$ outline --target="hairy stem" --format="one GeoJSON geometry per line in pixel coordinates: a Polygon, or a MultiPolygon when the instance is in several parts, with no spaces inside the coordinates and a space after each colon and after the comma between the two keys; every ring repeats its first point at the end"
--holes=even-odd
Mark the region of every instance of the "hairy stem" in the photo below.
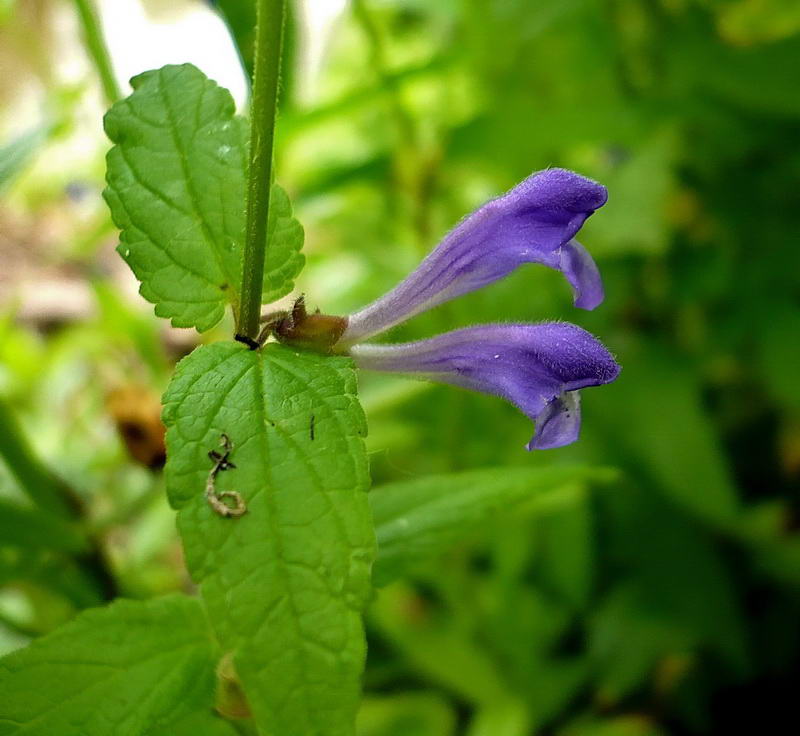
{"type": "Polygon", "coordinates": [[[247,198],[246,236],[241,297],[236,338],[254,347],[259,330],[263,276],[267,246],[267,235],[272,173],[272,154],[277,101],[285,7],[285,0],[258,0],[254,76],[252,92],[250,152],[247,198]]]}
{"type": "Polygon", "coordinates": [[[85,45],[99,75],[107,103],[111,105],[122,97],[121,91],[113,72],[113,67],[97,14],[91,0],[74,0],[83,32],[85,45]]]}

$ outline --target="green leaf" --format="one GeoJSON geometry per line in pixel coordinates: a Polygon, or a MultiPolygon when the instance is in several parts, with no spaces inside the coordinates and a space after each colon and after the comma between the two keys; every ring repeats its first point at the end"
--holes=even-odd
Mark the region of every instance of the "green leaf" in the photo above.
{"type": "Polygon", "coordinates": [[[387,642],[402,655],[405,666],[421,674],[423,679],[456,694],[460,700],[483,705],[502,701],[507,697],[508,684],[501,669],[484,642],[468,633],[450,617],[428,615],[425,604],[416,591],[405,583],[398,583],[380,591],[370,609],[370,624],[379,632],[381,640],[387,642]]]}
{"type": "Polygon", "coordinates": [[[591,654],[602,697],[607,702],[616,703],[634,690],[643,686],[658,661],[670,656],[687,656],[683,653],[691,649],[694,643],[691,633],[665,616],[641,606],[636,585],[622,584],[601,602],[592,622],[591,633],[591,654]]]}
{"type": "MultiPolygon", "coordinates": [[[[231,723],[210,710],[187,714],[189,715],[169,725],[169,736],[240,736],[240,732],[231,723]]],[[[161,736],[155,733],[148,731],[148,736],[161,736]]]]}
{"type": "MultiPolygon", "coordinates": [[[[114,144],[107,157],[107,188],[104,193],[116,225],[121,229],[119,251],[141,282],[141,295],[156,306],[156,315],[171,318],[173,325],[208,330],[222,318],[226,304],[236,305],[241,281],[245,218],[245,183],[247,135],[246,121],[236,115],[231,95],[192,65],[186,64],[147,72],[132,79],[133,94],[112,106],[105,118],[105,131],[114,144]]],[[[263,302],[271,302],[289,292],[304,262],[301,250],[304,230],[292,216],[291,205],[283,189],[273,184],[268,232],[269,256],[264,279],[263,302]]]]}
{"type": "Polygon", "coordinates": [[[479,709],[469,728],[468,736],[525,736],[531,733],[530,715],[524,703],[514,698],[508,698],[489,704],[479,709]]]}
{"type": "Polygon", "coordinates": [[[455,733],[456,717],[453,706],[443,697],[430,691],[394,694],[382,697],[366,697],[359,711],[357,733],[361,736],[446,736],[451,736],[455,733]]]}
{"type": "Polygon", "coordinates": [[[585,716],[577,720],[558,732],[558,736],[666,736],[666,731],[662,730],[649,716],[637,713],[632,715],[623,715],[601,720],[585,716]]]}
{"type": "Polygon", "coordinates": [[[350,359],[295,352],[275,344],[254,352],[237,343],[217,343],[197,350],[181,362],[165,397],[164,421],[168,429],[167,487],[171,503],[180,510],[178,520],[189,569],[200,587],[223,648],[234,652],[235,667],[257,721],[265,733],[333,736],[352,735],[365,652],[361,613],[370,591],[369,572],[374,552],[374,539],[366,493],[368,470],[364,446],[365,420],[355,396],[355,378],[350,359]],[[224,518],[212,510],[204,495],[212,463],[207,453],[218,448],[223,432],[234,443],[230,459],[237,467],[217,474],[218,489],[240,492],[248,508],[240,518],[224,518]]]}
{"type": "Polygon", "coordinates": [[[269,244],[264,274],[262,298],[262,303],[266,304],[275,301],[290,292],[294,285],[294,279],[304,266],[305,258],[300,252],[304,241],[304,231],[298,220],[293,217],[292,205],[286,192],[277,184],[273,184],[271,192],[267,240],[269,244]]]}
{"type": "Polygon", "coordinates": [[[213,702],[215,651],[200,602],[183,596],[174,595],[145,602],[119,600],[106,608],[88,610],[53,633],[0,660],[0,734],[7,736],[14,734],[50,736],[136,736],[172,733],[171,725],[197,711],[206,710],[210,713],[213,702]]]}
{"type": "Polygon", "coordinates": [[[800,345],[797,336],[800,332],[800,315],[794,303],[763,299],[761,305],[762,317],[757,335],[758,344],[757,365],[761,372],[765,388],[783,411],[797,411],[800,407],[800,394],[797,390],[797,367],[800,363],[800,345]]]}
{"type": "Polygon", "coordinates": [[[535,539],[536,561],[533,576],[540,586],[560,602],[575,610],[579,610],[588,604],[593,584],[595,531],[591,505],[592,497],[587,488],[578,486],[570,493],[560,494],[564,502],[536,516],[532,532],[535,539]]]}
{"type": "Polygon", "coordinates": [[[601,432],[607,444],[604,450],[610,462],[618,461],[640,474],[647,490],[661,492],[675,503],[701,518],[727,529],[735,527],[739,504],[736,489],[718,438],[703,405],[701,387],[696,369],[677,353],[664,350],[654,343],[642,341],[628,345],[624,358],[625,378],[592,394],[585,400],[590,409],[594,406],[595,421],[587,425],[587,433],[601,432]]]}
{"type": "Polygon", "coordinates": [[[373,577],[376,585],[384,585],[401,576],[416,563],[436,555],[464,538],[484,524],[490,515],[515,512],[522,501],[545,502],[564,487],[607,476],[609,471],[577,467],[554,467],[550,468],[493,468],[448,475],[437,475],[389,484],[374,490],[370,495],[379,551],[373,577]]]}
{"type": "Polygon", "coordinates": [[[616,701],[636,690],[648,679],[657,663],[669,660],[676,664],[685,659],[712,652],[731,677],[742,676],[748,669],[746,625],[737,590],[736,568],[697,521],[685,515],[685,511],[646,486],[628,487],[622,484],[615,492],[598,497],[601,505],[598,516],[605,521],[601,538],[611,569],[625,569],[625,575],[613,578],[600,599],[593,602],[590,625],[589,648],[594,672],[605,701],[616,701]]]}
{"type": "Polygon", "coordinates": [[[639,145],[632,155],[604,174],[603,181],[614,194],[600,216],[590,219],[583,235],[595,255],[602,256],[636,252],[647,253],[662,253],[668,245],[667,212],[666,204],[675,185],[674,169],[677,152],[677,140],[673,130],[665,126],[639,145]]]}
{"type": "Polygon", "coordinates": [[[779,116],[796,119],[800,114],[800,101],[795,93],[797,80],[792,73],[800,53],[800,38],[796,35],[774,43],[733,45],[725,43],[705,32],[693,32],[670,35],[671,47],[667,49],[669,62],[674,67],[675,83],[691,89],[695,87],[704,95],[712,95],[731,102],[755,115],[764,116],[779,116]]]}

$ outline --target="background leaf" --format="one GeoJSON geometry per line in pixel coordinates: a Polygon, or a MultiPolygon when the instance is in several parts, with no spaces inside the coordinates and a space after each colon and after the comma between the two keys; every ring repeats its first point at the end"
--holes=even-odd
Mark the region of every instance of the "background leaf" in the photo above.
{"type": "Polygon", "coordinates": [[[592,400],[599,408],[594,431],[605,431],[615,438],[615,453],[620,451],[636,462],[636,471],[647,482],[673,501],[700,517],[725,527],[730,525],[735,518],[738,504],[729,469],[723,459],[719,443],[702,408],[700,390],[695,376],[686,363],[679,355],[652,346],[628,345],[626,351],[628,362],[624,380],[593,396],[592,400]],[[652,425],[653,416],[658,416],[658,424],[652,425]]]}
{"type": "Polygon", "coordinates": [[[608,476],[608,471],[577,467],[555,467],[551,468],[494,468],[449,475],[433,475],[418,479],[387,484],[373,490],[369,497],[376,529],[379,553],[373,576],[376,585],[384,585],[404,575],[417,562],[428,559],[443,551],[485,524],[494,516],[520,513],[519,505],[523,502],[546,504],[566,488],[608,476]]]}
{"type": "Polygon", "coordinates": [[[119,600],[105,609],[90,609],[57,631],[0,660],[0,735],[22,734],[48,736],[107,736],[111,733],[127,736],[172,733],[171,725],[194,713],[207,713],[210,719],[213,700],[215,652],[210,633],[199,602],[178,594],[145,602],[119,600]]]}

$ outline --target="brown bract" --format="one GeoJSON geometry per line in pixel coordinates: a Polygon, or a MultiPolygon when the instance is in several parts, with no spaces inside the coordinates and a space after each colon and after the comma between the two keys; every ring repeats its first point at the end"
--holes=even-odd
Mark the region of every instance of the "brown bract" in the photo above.
{"type": "Polygon", "coordinates": [[[295,302],[291,311],[277,312],[267,316],[264,328],[258,342],[263,343],[270,334],[274,334],[277,340],[286,344],[323,353],[331,353],[347,327],[347,318],[323,314],[318,311],[309,314],[306,308],[304,297],[300,296],[295,302]]]}

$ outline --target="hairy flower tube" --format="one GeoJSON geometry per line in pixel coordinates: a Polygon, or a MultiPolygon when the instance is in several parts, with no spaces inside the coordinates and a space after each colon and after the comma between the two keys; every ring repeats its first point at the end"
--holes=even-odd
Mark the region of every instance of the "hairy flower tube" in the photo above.
{"type": "Polygon", "coordinates": [[[365,344],[353,346],[349,352],[361,369],[407,374],[499,396],[511,402],[536,423],[535,432],[526,449],[549,449],[572,443],[577,439],[580,427],[579,389],[613,382],[621,369],[602,343],[585,330],[569,323],[542,323],[538,324],[494,324],[465,328],[424,340],[400,344],[365,344]]]}
{"type": "Polygon", "coordinates": [[[344,346],[357,343],[382,332],[432,307],[501,279],[524,263],[539,263],[562,272],[573,289],[575,306],[590,310],[602,302],[604,294],[598,269],[591,256],[574,238],[586,219],[607,201],[606,187],[570,171],[554,168],[533,174],[504,195],[485,204],[458,224],[406,279],[382,297],[350,316],[340,344],[344,346]]]}

